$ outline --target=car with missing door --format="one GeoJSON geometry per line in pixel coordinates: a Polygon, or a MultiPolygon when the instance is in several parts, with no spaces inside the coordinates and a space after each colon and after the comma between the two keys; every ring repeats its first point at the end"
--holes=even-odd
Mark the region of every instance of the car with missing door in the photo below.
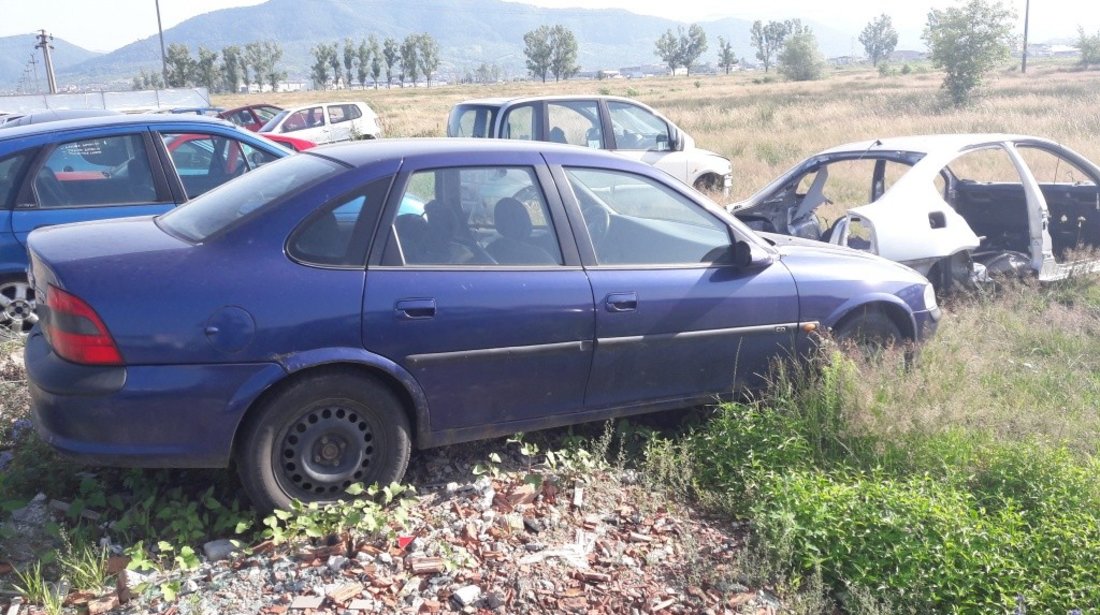
{"type": "Polygon", "coordinates": [[[234,461],[250,500],[260,509],[286,508],[292,500],[333,501],[353,484],[400,480],[412,449],[710,402],[761,384],[771,361],[809,353],[818,330],[857,340],[919,342],[934,332],[940,313],[928,281],[906,267],[858,251],[789,237],[758,235],[702,195],[650,166],[603,152],[555,144],[491,140],[427,139],[345,144],[315,148],[261,167],[161,216],[57,226],[34,231],[29,240],[34,288],[40,297],[41,322],[27,340],[25,357],[35,422],[44,440],[61,452],[98,464],[174,467],[224,467],[234,461]]]}
{"type": "Polygon", "coordinates": [[[944,134],[876,139],[834,147],[806,158],[749,198],[729,207],[737,216],[755,229],[814,239],[865,250],[905,264],[928,276],[939,289],[975,286],[999,275],[1033,276],[1044,282],[1062,279],[1070,275],[1100,270],[1096,250],[1100,245],[1100,166],[1061,144],[1036,136],[1001,134],[944,134]]]}
{"type": "Polygon", "coordinates": [[[655,110],[627,97],[602,96],[552,96],[469,100],[455,105],[450,111],[447,123],[447,137],[495,138],[557,142],[605,150],[658,167],[681,181],[702,191],[729,193],[732,183],[732,166],[730,161],[716,153],[697,147],[693,138],[655,110]]]}
{"type": "Polygon", "coordinates": [[[0,129],[0,327],[25,335],[36,323],[35,296],[26,278],[27,261],[26,244],[28,234],[36,228],[61,223],[161,213],[256,167],[293,153],[226,122],[197,116],[117,115],[61,120],[0,129]]]}

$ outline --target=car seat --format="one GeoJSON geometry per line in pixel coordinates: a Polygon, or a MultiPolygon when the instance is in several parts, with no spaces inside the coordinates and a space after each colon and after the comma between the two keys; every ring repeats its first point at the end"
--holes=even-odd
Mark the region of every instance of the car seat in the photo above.
{"type": "Polygon", "coordinates": [[[567,144],[568,142],[565,133],[563,129],[559,127],[553,127],[549,132],[549,140],[552,142],[567,144]]]}
{"type": "Polygon", "coordinates": [[[497,263],[508,265],[527,265],[560,264],[559,260],[545,250],[529,242],[533,226],[526,207],[523,203],[514,198],[506,197],[497,202],[494,208],[494,221],[496,229],[500,236],[487,246],[486,250],[497,263]]]}

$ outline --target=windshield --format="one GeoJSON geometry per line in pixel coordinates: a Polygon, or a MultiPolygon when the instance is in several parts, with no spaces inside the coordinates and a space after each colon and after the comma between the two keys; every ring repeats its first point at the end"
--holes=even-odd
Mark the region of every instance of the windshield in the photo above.
{"type": "Polygon", "coordinates": [[[165,230],[194,242],[200,242],[246,216],[262,209],[285,196],[321,179],[336,173],[345,167],[330,160],[310,155],[296,155],[263,166],[200,196],[158,218],[159,225],[165,230]]]}
{"type": "Polygon", "coordinates": [[[448,119],[447,136],[453,137],[494,138],[493,130],[498,110],[495,106],[460,104],[453,108],[448,119]]]}
{"type": "Polygon", "coordinates": [[[272,117],[260,128],[258,132],[273,132],[275,128],[282,120],[285,117],[289,114],[290,110],[284,110],[279,112],[272,117]]]}

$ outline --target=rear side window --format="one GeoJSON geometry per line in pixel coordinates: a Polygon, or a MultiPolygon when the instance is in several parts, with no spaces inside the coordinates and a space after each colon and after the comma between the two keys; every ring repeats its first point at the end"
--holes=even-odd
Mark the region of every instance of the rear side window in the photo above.
{"type": "Polygon", "coordinates": [[[338,105],[332,105],[328,107],[329,111],[329,121],[333,124],[356,119],[362,116],[362,113],[356,104],[340,104],[338,105]]]}
{"type": "Polygon", "coordinates": [[[20,185],[24,167],[29,157],[28,153],[21,153],[0,160],[0,208],[10,208],[20,185]]]}
{"type": "Polygon", "coordinates": [[[157,193],[144,141],[141,135],[134,134],[82,140],[62,144],[55,148],[35,174],[34,190],[38,204],[42,207],[60,207],[138,203],[149,203],[157,200],[157,193]]]}
{"type": "Polygon", "coordinates": [[[447,136],[452,137],[483,138],[493,138],[492,132],[498,108],[494,107],[475,105],[458,105],[452,111],[448,121],[447,136]]]}
{"type": "Polygon", "coordinates": [[[161,227],[174,234],[195,242],[199,242],[228,227],[245,216],[259,211],[285,196],[324,178],[335,174],[345,167],[337,163],[311,155],[295,155],[258,169],[219,187],[158,218],[161,227]]]}
{"type": "Polygon", "coordinates": [[[389,177],[371,182],[362,192],[327,205],[309,219],[292,235],[287,247],[289,255],[300,262],[325,266],[348,267],[359,267],[364,265],[370,235],[385,199],[391,181],[389,177]]]}

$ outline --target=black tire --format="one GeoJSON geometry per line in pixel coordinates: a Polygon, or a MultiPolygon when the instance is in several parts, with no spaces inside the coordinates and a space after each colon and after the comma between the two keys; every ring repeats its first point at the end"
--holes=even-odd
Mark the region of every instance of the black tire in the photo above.
{"type": "Polygon", "coordinates": [[[904,342],[904,338],[898,326],[882,311],[872,308],[862,308],[856,312],[846,317],[833,331],[834,338],[843,346],[849,346],[856,349],[865,356],[872,356],[886,349],[899,346],[904,342]]]}
{"type": "Polygon", "coordinates": [[[704,174],[696,179],[694,183],[694,188],[701,192],[714,192],[722,190],[722,179],[716,175],[710,174],[704,174]]]}
{"type": "Polygon", "coordinates": [[[240,479],[255,508],[262,512],[288,508],[292,500],[329,502],[347,498],[345,490],[354,483],[387,485],[402,478],[408,463],[411,447],[409,422],[402,404],[392,391],[377,381],[349,371],[334,371],[303,378],[294,382],[263,403],[245,425],[236,455],[240,479]]]}

